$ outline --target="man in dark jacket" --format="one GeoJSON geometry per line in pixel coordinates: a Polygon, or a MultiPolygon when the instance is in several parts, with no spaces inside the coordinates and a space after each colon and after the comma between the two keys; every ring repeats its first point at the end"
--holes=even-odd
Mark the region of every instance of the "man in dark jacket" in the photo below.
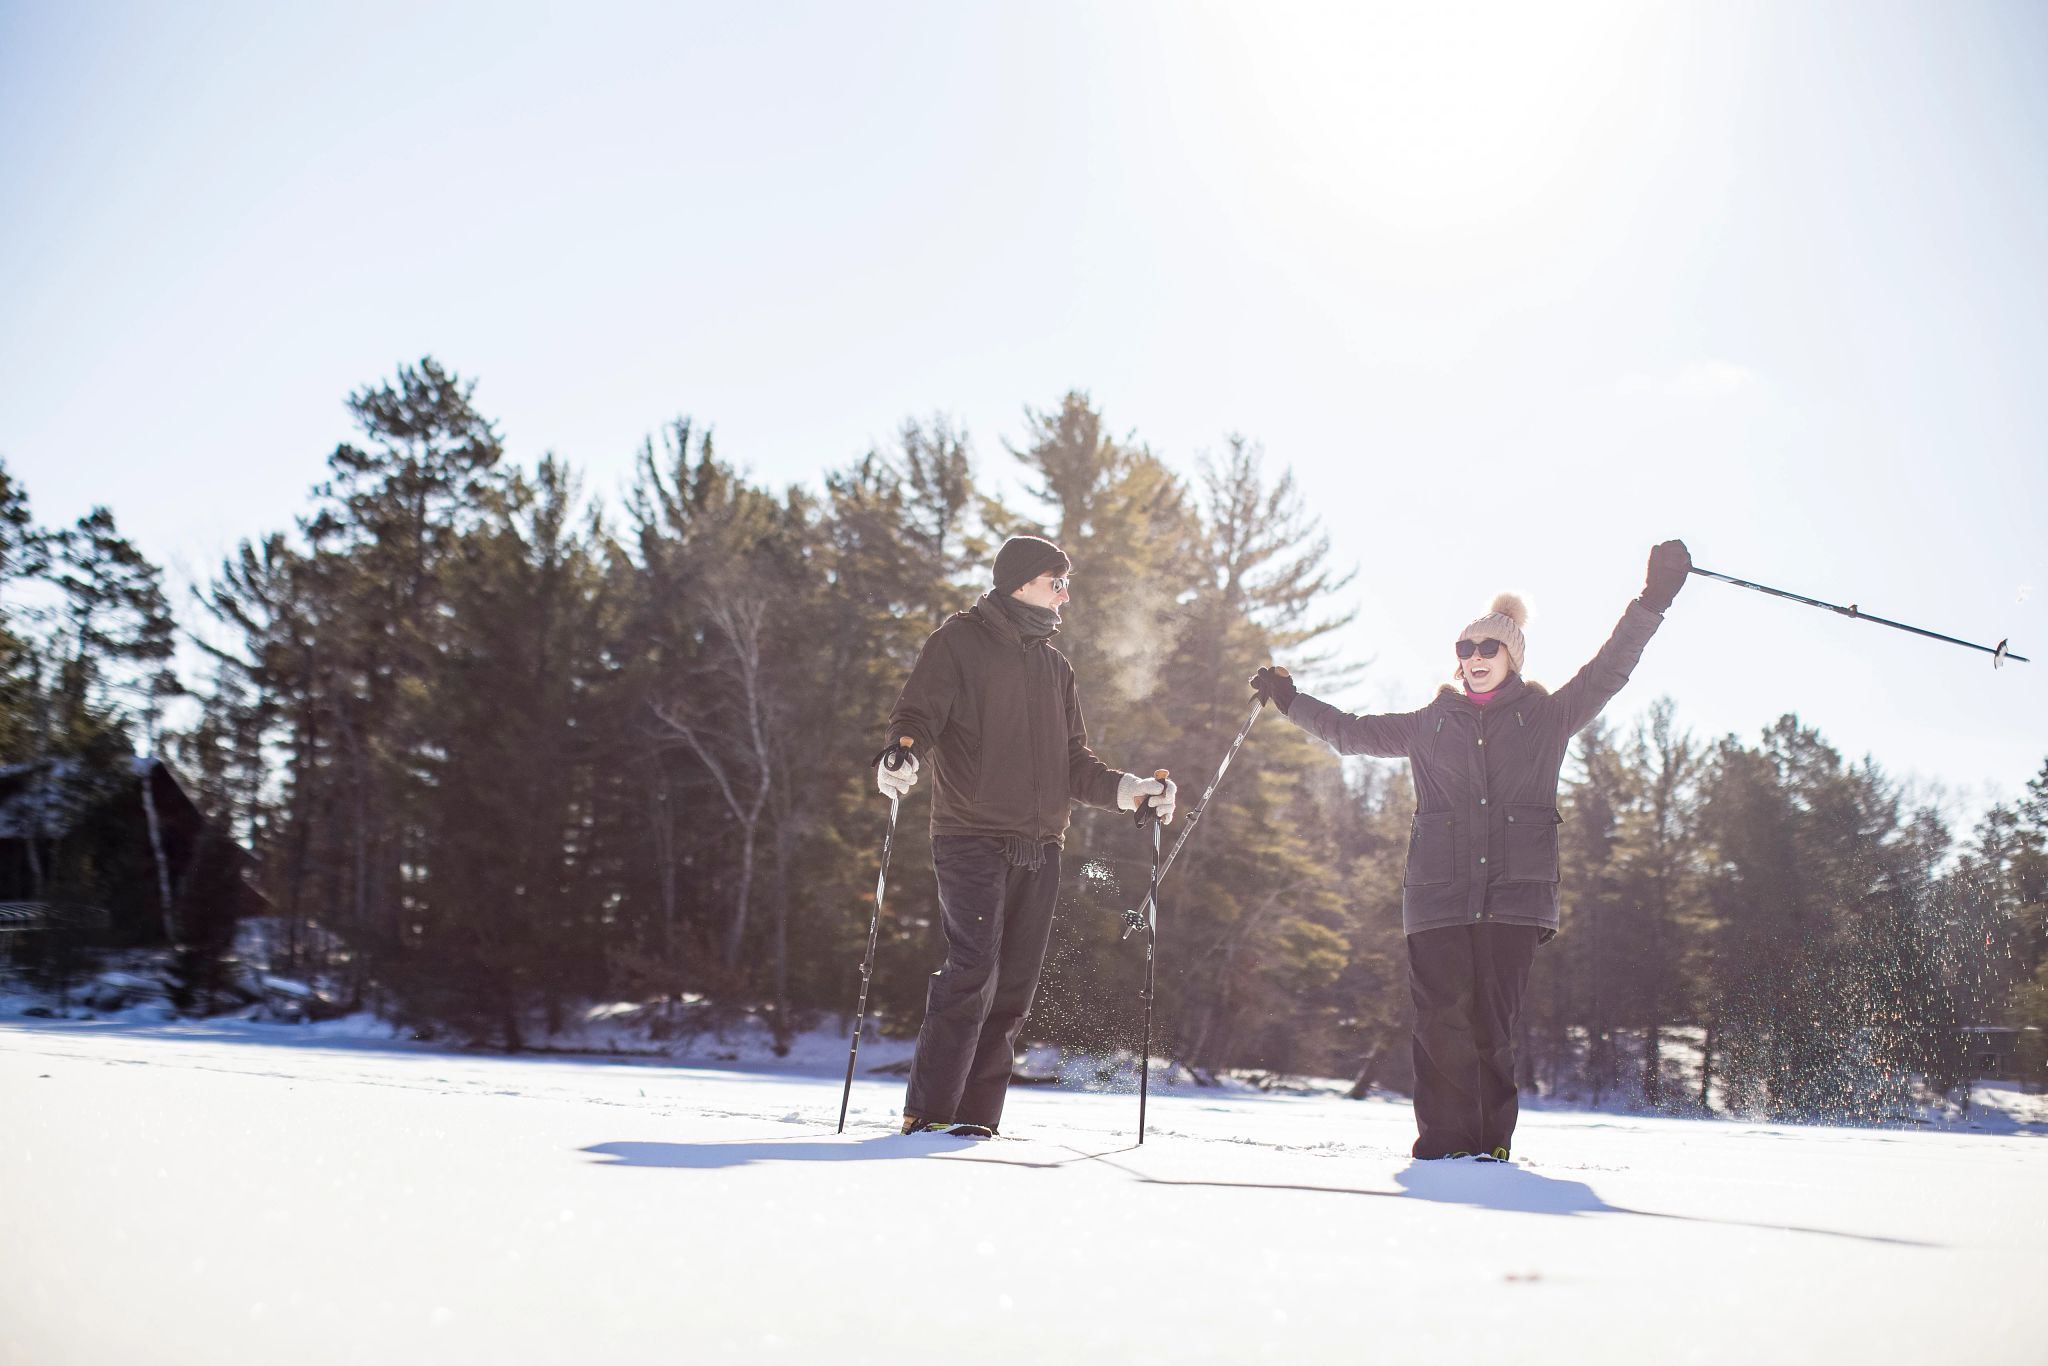
{"type": "Polygon", "coordinates": [[[1039,980],[1050,935],[1071,801],[1133,811],[1146,800],[1163,823],[1172,821],[1175,784],[1111,769],[1090,750],[1071,663],[1051,644],[1068,591],[1069,559],[1055,544],[1033,536],[1007,540],[994,561],[994,587],[969,610],[953,615],[928,638],[893,711],[886,755],[908,736],[913,757],[894,770],[877,760],[877,787],[898,798],[917,782],[921,756],[933,775],[931,835],[948,957],[932,980],[909,1080],[902,1131],[932,1130],[986,1137],[999,1125],[1018,1037],[1039,980]]]}
{"type": "Polygon", "coordinates": [[[1402,901],[1415,1015],[1415,1157],[1509,1158],[1518,1113],[1514,1043],[1534,950],[1558,932],[1558,784],[1569,741],[1621,690],[1691,568],[1684,543],[1667,540],[1652,550],[1645,588],[1592,661],[1553,694],[1523,678],[1525,607],[1505,593],[1455,641],[1460,689],[1445,686],[1428,706],[1406,714],[1354,715],[1297,691],[1284,673],[1268,666],[1253,677],[1252,686],[1304,729],[1344,753],[1409,759],[1417,796],[1402,901]]]}

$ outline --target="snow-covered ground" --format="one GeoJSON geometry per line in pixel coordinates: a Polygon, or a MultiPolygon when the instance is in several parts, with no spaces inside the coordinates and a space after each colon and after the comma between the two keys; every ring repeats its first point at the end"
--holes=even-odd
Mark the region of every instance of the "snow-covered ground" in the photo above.
{"type": "MultiPolygon", "coordinates": [[[[509,1059],[431,1052],[340,1021],[297,1028],[229,1022],[27,1020],[0,1019],[0,1362],[7,1366],[232,1366],[238,1363],[948,1362],[1915,1362],[1961,1355],[1975,1365],[2048,1362],[2037,1302],[2048,1246],[2048,1121],[2042,1097],[1998,1094],[1984,1130],[1851,1130],[1542,1110],[1525,1115],[1516,1166],[1410,1161],[1411,1113],[1401,1102],[1186,1090],[1153,1094],[1146,1143],[1135,1147],[1135,1096],[1016,1087],[1000,1141],[895,1137],[900,1078],[857,1081],[846,1134],[834,1135],[845,1054],[823,1045],[774,1066],[509,1059]]],[[[864,1044],[863,1064],[901,1053],[864,1044]]]]}

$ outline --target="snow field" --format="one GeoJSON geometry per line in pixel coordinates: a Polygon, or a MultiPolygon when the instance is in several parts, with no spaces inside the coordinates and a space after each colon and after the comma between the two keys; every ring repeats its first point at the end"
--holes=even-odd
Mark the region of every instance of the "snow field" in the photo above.
{"type": "Polygon", "coordinates": [[[1506,1359],[1522,1362],[1915,1362],[1959,1344],[1974,1363],[2048,1361],[2032,1300],[2048,1247],[2048,1145],[2031,1136],[1780,1126],[1541,1111],[1524,1115],[1516,1167],[1410,1161],[1411,1111],[1395,1102],[1186,1091],[1152,1096],[1146,1144],[1135,1147],[1136,1097],[1016,1087],[998,1142],[895,1136],[901,1079],[857,1081],[846,1135],[836,1135],[838,1069],[734,1070],[449,1055],[363,1041],[280,1044],[203,1026],[0,1021],[0,1327],[4,1366],[125,1366],[129,1363],[979,1362],[1287,1362],[1506,1359]]]}

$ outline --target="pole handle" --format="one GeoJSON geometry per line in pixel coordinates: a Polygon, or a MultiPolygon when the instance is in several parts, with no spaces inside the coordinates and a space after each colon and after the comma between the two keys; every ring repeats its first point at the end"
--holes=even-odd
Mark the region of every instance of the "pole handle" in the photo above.
{"type": "MultiPolygon", "coordinates": [[[[1273,673],[1281,679],[1291,679],[1291,675],[1285,666],[1273,665],[1271,667],[1273,673]]],[[[1268,699],[1262,693],[1257,696],[1257,705],[1261,710],[1266,704],[1268,699]]]]}
{"type": "MultiPolygon", "coordinates": [[[[1156,824],[1156,815],[1149,801],[1141,797],[1133,813],[1135,822],[1141,829],[1150,824],[1156,824]]],[[[1160,768],[1153,771],[1152,778],[1162,782],[1166,781],[1170,775],[1169,769],[1160,768]]]]}

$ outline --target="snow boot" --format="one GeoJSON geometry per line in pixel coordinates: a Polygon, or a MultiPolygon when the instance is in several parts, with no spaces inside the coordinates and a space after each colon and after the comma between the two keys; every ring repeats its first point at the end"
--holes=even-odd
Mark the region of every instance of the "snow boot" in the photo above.
{"type": "Polygon", "coordinates": [[[949,1121],[927,1120],[906,1112],[901,1130],[901,1134],[926,1133],[942,1134],[952,1137],[985,1139],[996,1137],[995,1130],[991,1127],[977,1124],[949,1121]]]}

